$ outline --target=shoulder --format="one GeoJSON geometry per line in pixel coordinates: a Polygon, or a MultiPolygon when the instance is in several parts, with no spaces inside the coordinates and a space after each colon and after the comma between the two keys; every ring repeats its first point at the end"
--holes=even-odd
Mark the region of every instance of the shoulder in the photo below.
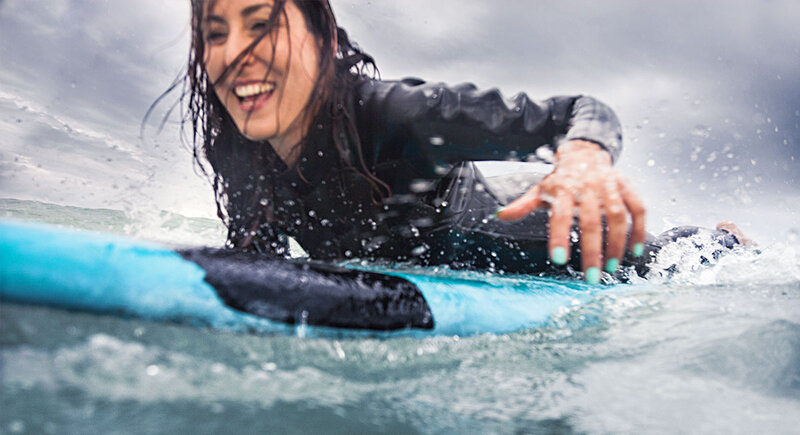
{"type": "Polygon", "coordinates": [[[453,103],[463,103],[472,99],[478,90],[473,83],[464,83],[452,86],[442,82],[429,82],[416,77],[408,77],[398,80],[365,79],[356,85],[355,94],[359,104],[367,110],[376,111],[383,114],[394,121],[413,120],[444,104],[453,103]]]}
{"type": "Polygon", "coordinates": [[[429,82],[416,77],[409,77],[398,80],[366,79],[361,80],[356,86],[356,94],[362,96],[370,96],[390,98],[416,97],[435,98],[445,92],[472,92],[477,91],[477,87],[471,83],[464,83],[452,86],[442,82],[429,82]]]}

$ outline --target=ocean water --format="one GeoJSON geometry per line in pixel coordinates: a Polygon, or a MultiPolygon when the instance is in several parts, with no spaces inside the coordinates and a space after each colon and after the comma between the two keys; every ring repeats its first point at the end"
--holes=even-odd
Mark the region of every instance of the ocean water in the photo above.
{"type": "MultiPolygon", "coordinates": [[[[419,338],[403,337],[320,338],[301,334],[247,334],[193,326],[6,303],[0,304],[0,433],[426,433],[795,433],[800,425],[800,249],[790,235],[785,242],[762,248],[760,253],[740,249],[709,264],[701,264],[702,249],[689,242],[664,249],[648,279],[559,310],[542,326],[512,333],[419,338]]],[[[163,214],[157,226],[148,222],[149,233],[139,233],[144,225],[122,212],[68,207],[31,201],[1,200],[0,216],[155,238],[174,232],[176,243],[189,243],[193,234],[219,238],[221,228],[213,221],[163,214]]],[[[481,279],[502,284],[502,278],[486,274],[481,279]]],[[[437,271],[458,279],[459,272],[437,271]]]]}

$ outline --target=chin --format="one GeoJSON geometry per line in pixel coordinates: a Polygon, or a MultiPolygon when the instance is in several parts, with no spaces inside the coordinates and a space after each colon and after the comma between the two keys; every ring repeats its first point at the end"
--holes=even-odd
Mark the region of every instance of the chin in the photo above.
{"type": "Polygon", "coordinates": [[[256,141],[261,141],[268,140],[276,135],[275,129],[267,126],[254,126],[252,120],[251,122],[241,123],[236,123],[238,129],[242,135],[251,140],[256,141]]]}

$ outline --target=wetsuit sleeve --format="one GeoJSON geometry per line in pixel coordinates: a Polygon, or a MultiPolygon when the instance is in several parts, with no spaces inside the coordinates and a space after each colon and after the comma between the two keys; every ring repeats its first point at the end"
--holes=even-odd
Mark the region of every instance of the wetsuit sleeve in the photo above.
{"type": "Polygon", "coordinates": [[[497,89],[479,91],[472,83],[450,87],[440,83],[427,83],[412,78],[397,82],[370,81],[362,85],[363,100],[390,130],[403,130],[419,151],[438,162],[454,163],[462,161],[519,159],[524,160],[542,160],[548,153],[536,154],[540,146],[554,151],[562,141],[581,139],[596,143],[608,151],[615,161],[621,150],[621,126],[615,114],[609,107],[595,99],[588,96],[556,97],[541,101],[531,100],[524,92],[506,100],[497,89]]]}

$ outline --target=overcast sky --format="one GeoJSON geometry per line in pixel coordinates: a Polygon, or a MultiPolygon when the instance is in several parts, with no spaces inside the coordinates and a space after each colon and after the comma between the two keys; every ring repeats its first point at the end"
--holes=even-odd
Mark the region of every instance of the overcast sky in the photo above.
{"type": "MultiPolygon", "coordinates": [[[[340,23],[362,47],[375,57],[384,79],[411,76],[452,83],[471,81],[484,88],[498,87],[509,96],[521,90],[538,99],[560,94],[591,94],[613,106],[625,126],[625,148],[618,167],[637,183],[650,208],[649,228],[656,232],[671,224],[694,223],[710,227],[721,218],[736,218],[765,241],[781,240],[796,224],[800,207],[800,37],[795,27],[800,20],[800,3],[796,0],[654,1],[393,0],[333,0],[340,23]]],[[[131,208],[133,203],[193,215],[213,215],[213,199],[206,184],[192,172],[189,153],[180,147],[174,128],[142,143],[138,138],[139,124],[147,108],[181,70],[187,56],[188,8],[185,1],[0,0],[0,196],[93,207],[131,208]]]]}

